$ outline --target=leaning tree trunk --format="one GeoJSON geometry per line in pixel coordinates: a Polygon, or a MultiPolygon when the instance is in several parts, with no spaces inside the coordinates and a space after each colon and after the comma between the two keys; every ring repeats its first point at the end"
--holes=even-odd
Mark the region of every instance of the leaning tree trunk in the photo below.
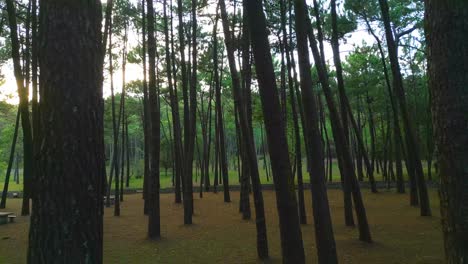
{"type": "MultiPolygon", "coordinates": [[[[372,242],[367,216],[359,184],[357,180],[353,166],[350,150],[345,138],[338,111],[337,111],[331,89],[329,83],[327,70],[322,63],[316,63],[315,65],[318,73],[320,82],[326,98],[330,116],[332,129],[338,156],[342,158],[343,168],[347,173],[346,177],[349,181],[352,193],[359,229],[359,239],[366,242],[372,242]]],[[[308,24],[308,36],[310,41],[310,45],[315,61],[321,61],[321,59],[314,34],[311,29],[310,20],[306,13],[304,18],[308,24]]],[[[295,0],[302,3],[305,11],[306,4],[304,0],[295,0]]]]}
{"type": "Polygon", "coordinates": [[[296,26],[296,32],[298,43],[298,51],[301,82],[302,98],[306,123],[306,133],[308,140],[311,158],[311,167],[309,173],[313,198],[314,221],[316,233],[317,252],[320,263],[338,263],[336,251],[336,246],[333,233],[332,223],[326,189],[323,145],[319,125],[320,120],[315,96],[312,92],[312,76],[310,72],[311,67],[309,57],[309,51],[307,45],[307,32],[306,5],[304,0],[295,0],[296,26]]]}
{"type": "Polygon", "coordinates": [[[380,7],[384,24],[392,73],[393,79],[393,88],[397,97],[403,122],[403,124],[406,134],[405,138],[406,142],[407,155],[410,165],[415,170],[416,180],[418,186],[420,207],[420,212],[421,216],[432,216],[430,205],[427,189],[420,157],[419,148],[416,139],[415,133],[413,129],[407,107],[403,85],[403,80],[398,59],[398,47],[394,37],[390,22],[389,8],[387,0],[379,0],[380,7]]]}
{"type": "Polygon", "coordinates": [[[8,191],[9,181],[13,164],[15,157],[15,151],[18,134],[19,126],[20,115],[20,111],[18,110],[16,118],[14,134],[13,136],[12,143],[10,151],[10,155],[7,169],[6,173],[4,186],[0,203],[0,208],[5,208],[6,204],[7,195],[8,191]]]}
{"type": "MultiPolygon", "coordinates": [[[[374,32],[366,16],[363,17],[365,21],[368,29],[376,41],[380,56],[381,63],[382,63],[385,81],[391,104],[393,113],[394,129],[395,135],[395,140],[398,138],[399,145],[395,145],[395,159],[397,169],[397,173],[396,177],[397,181],[397,193],[405,193],[405,189],[403,175],[401,157],[401,149],[402,149],[400,128],[398,116],[397,102],[395,100],[394,96],[394,92],[392,92],[391,84],[384,52],[382,46],[382,42],[379,38],[374,32]]],[[[417,198],[415,193],[411,193],[411,203],[412,205],[417,198]]],[[[410,179],[414,179],[414,171],[410,171],[408,172],[410,179]]]]}
{"type": "Polygon", "coordinates": [[[41,93],[40,128],[43,145],[37,161],[37,171],[36,192],[33,198],[33,208],[29,238],[28,263],[102,263],[103,229],[103,200],[102,193],[104,181],[104,140],[102,92],[101,88],[103,67],[101,59],[101,1],[82,1],[73,0],[65,2],[41,1],[41,51],[39,56],[41,93]]]}
{"type": "Polygon", "coordinates": [[[428,45],[428,66],[429,86],[432,97],[432,116],[434,127],[434,132],[438,153],[439,172],[441,183],[440,189],[442,226],[444,237],[444,242],[447,264],[458,264],[467,263],[468,259],[468,187],[468,109],[467,105],[468,99],[468,91],[467,87],[468,79],[468,27],[467,23],[468,11],[468,5],[462,1],[442,1],[426,0],[426,37],[428,45]]]}
{"type": "Polygon", "coordinates": [[[257,238],[257,254],[260,259],[268,259],[268,245],[263,196],[261,190],[261,185],[255,148],[254,141],[249,132],[249,123],[246,111],[241,103],[241,85],[235,61],[233,41],[230,32],[228,17],[224,0],[219,0],[219,4],[221,12],[222,23],[225,39],[224,39],[226,48],[232,82],[233,93],[235,104],[237,104],[240,110],[238,110],[240,127],[243,138],[247,159],[252,185],[254,200],[256,220],[257,238]]]}
{"type": "Polygon", "coordinates": [[[259,87],[269,148],[271,158],[272,172],[274,180],[279,218],[283,261],[285,263],[305,263],[305,258],[299,218],[297,210],[297,204],[290,160],[289,155],[284,121],[281,114],[281,108],[278,97],[278,92],[268,38],[265,15],[263,11],[262,1],[258,0],[252,0],[250,1],[244,1],[244,10],[247,14],[251,39],[252,49],[254,56],[259,87]]]}
{"type": "MultiPolygon", "coordinates": [[[[307,224],[306,210],[305,206],[303,176],[302,167],[301,134],[299,126],[299,120],[297,108],[296,100],[295,89],[295,83],[293,79],[292,72],[292,67],[290,55],[290,44],[287,39],[286,22],[286,13],[285,0],[281,0],[281,16],[283,37],[283,41],[285,46],[287,70],[288,74],[288,87],[289,91],[292,114],[294,132],[295,158],[295,162],[297,174],[298,192],[298,204],[299,216],[301,224],[307,224]]],[[[267,158],[264,156],[265,160],[267,158]]]]}
{"type": "Polygon", "coordinates": [[[364,148],[363,138],[360,127],[357,127],[352,112],[345,90],[344,85],[343,73],[342,68],[340,55],[338,35],[338,26],[336,10],[336,0],[332,0],[331,3],[332,31],[332,46],[335,68],[336,66],[337,80],[340,97],[341,107],[346,109],[343,111],[342,109],[342,121],[343,129],[345,136],[345,140],[349,140],[346,137],[347,134],[345,124],[347,114],[348,112],[351,123],[356,135],[357,140],[359,145],[360,153],[363,157],[365,162],[371,186],[372,193],[377,193],[377,190],[372,167],[367,154],[364,148]]]}

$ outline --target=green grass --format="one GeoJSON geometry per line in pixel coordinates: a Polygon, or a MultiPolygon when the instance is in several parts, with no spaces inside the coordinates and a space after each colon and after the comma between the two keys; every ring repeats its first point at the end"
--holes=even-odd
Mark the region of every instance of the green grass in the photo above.
{"type": "MultiPolygon", "coordinates": [[[[160,180],[161,188],[167,188],[172,187],[172,169],[168,169],[167,174],[164,170],[160,172],[160,180]]],[[[143,177],[136,175],[131,175],[129,183],[129,189],[135,189],[142,188],[143,184],[143,177]]],[[[270,171],[269,180],[266,176],[266,171],[263,167],[263,162],[259,160],[259,169],[260,179],[262,184],[272,184],[273,182],[271,174],[271,169],[270,171]]],[[[23,181],[21,173],[20,176],[20,184],[16,184],[13,180],[13,177],[10,178],[9,191],[22,191],[23,187],[23,181]]],[[[239,183],[237,171],[232,168],[228,171],[229,179],[229,183],[232,185],[238,185],[239,183]]],[[[340,181],[340,176],[337,162],[335,160],[332,164],[332,177],[333,181],[340,181]]],[[[309,183],[309,176],[306,169],[306,163],[304,159],[303,166],[303,175],[305,183],[309,183]]],[[[200,174],[196,175],[194,169],[194,186],[199,186],[200,174]]],[[[3,190],[4,182],[4,175],[0,175],[0,190],[3,190]]],[[[213,186],[214,178],[214,174],[210,169],[210,182],[213,186]]],[[[383,180],[382,175],[375,173],[375,177],[377,181],[383,180]]],[[[404,171],[404,178],[408,180],[408,177],[405,168],[404,171]]],[[[363,181],[367,181],[366,177],[363,181]]],[[[424,172],[426,173],[426,167],[424,172]]]]}

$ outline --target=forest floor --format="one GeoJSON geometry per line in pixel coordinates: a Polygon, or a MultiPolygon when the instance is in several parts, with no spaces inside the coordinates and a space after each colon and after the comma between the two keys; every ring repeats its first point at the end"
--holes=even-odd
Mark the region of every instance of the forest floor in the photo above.
{"type": "MultiPolygon", "coordinates": [[[[239,192],[231,192],[232,203],[223,203],[223,194],[205,193],[202,200],[195,194],[195,214],[193,220],[194,224],[190,226],[183,226],[183,209],[181,204],[174,204],[174,194],[161,194],[161,219],[162,239],[152,242],[146,238],[147,224],[147,217],[143,216],[143,201],[140,194],[127,195],[121,206],[121,217],[114,217],[112,208],[105,209],[104,224],[104,263],[111,263],[249,263],[257,263],[255,220],[243,221],[238,211],[239,192]]],[[[434,217],[420,217],[418,208],[409,206],[408,195],[400,195],[390,191],[382,190],[377,194],[372,194],[367,190],[363,190],[367,212],[374,243],[368,244],[358,241],[358,229],[344,227],[342,194],[340,190],[328,190],[335,235],[340,263],[391,263],[426,264],[443,263],[443,244],[440,224],[439,201],[436,190],[431,189],[430,193],[434,217]]],[[[26,263],[29,222],[29,217],[18,216],[15,223],[0,226],[0,263],[26,263]]],[[[274,191],[264,191],[270,258],[266,263],[281,263],[279,232],[275,196],[274,191]]],[[[317,263],[310,192],[306,191],[306,199],[307,219],[309,224],[302,226],[302,233],[306,255],[307,263],[317,263]]],[[[20,214],[21,199],[9,199],[5,211],[11,211],[20,214]]],[[[254,217],[254,209],[251,196],[252,212],[254,217]]]]}

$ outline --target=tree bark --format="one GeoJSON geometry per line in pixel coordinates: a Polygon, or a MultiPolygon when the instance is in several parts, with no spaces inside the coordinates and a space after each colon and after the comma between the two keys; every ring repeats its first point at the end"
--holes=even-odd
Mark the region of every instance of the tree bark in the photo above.
{"type": "Polygon", "coordinates": [[[467,88],[468,78],[468,48],[467,44],[468,28],[467,18],[468,14],[468,7],[464,1],[442,1],[426,0],[426,13],[425,17],[426,37],[428,48],[428,66],[429,86],[432,97],[432,116],[434,127],[434,132],[438,153],[439,172],[441,183],[440,188],[442,228],[444,236],[444,242],[447,264],[467,263],[468,259],[468,198],[468,125],[468,92],[467,88]]]}
{"type": "MultiPolygon", "coordinates": [[[[304,109],[306,130],[311,158],[309,177],[310,175],[311,188],[313,199],[314,222],[316,231],[317,252],[320,263],[338,263],[336,251],[336,246],[334,238],[331,218],[326,188],[323,145],[319,126],[320,118],[319,120],[318,107],[315,96],[312,92],[312,77],[310,71],[309,51],[307,45],[307,7],[304,0],[295,0],[296,26],[296,31],[301,82],[302,98],[304,109]]],[[[319,59],[317,63],[322,63],[319,59]]]]}
{"type": "Polygon", "coordinates": [[[274,180],[279,218],[283,261],[285,263],[305,263],[305,258],[300,223],[297,211],[297,204],[289,154],[287,141],[285,133],[285,125],[281,113],[281,108],[278,97],[278,93],[268,39],[265,15],[263,11],[262,1],[258,0],[244,1],[244,11],[247,12],[252,48],[254,56],[264,119],[272,164],[272,171],[274,180]]]}
{"type": "Polygon", "coordinates": [[[101,36],[101,1],[71,1],[65,2],[41,1],[41,51],[39,56],[41,93],[40,118],[40,131],[43,142],[37,164],[36,192],[33,198],[33,208],[29,238],[28,263],[102,263],[103,214],[104,152],[102,85],[101,36]]]}
{"type": "MultiPolygon", "coordinates": [[[[343,169],[347,172],[345,177],[349,180],[357,217],[359,228],[359,239],[366,242],[372,242],[368,221],[360,189],[353,166],[350,150],[345,138],[338,111],[337,111],[328,80],[328,74],[325,67],[322,63],[315,63],[321,85],[324,92],[328,107],[330,116],[332,129],[336,148],[338,157],[342,159],[343,169]]],[[[310,20],[307,14],[304,14],[304,19],[309,27],[307,32],[310,41],[310,45],[315,61],[318,62],[322,61],[317,47],[317,43],[310,24],[310,20]]],[[[295,0],[303,5],[303,10],[306,10],[306,5],[304,0],[295,0]]]]}
{"type": "Polygon", "coordinates": [[[408,160],[415,170],[416,180],[418,187],[420,207],[420,212],[421,216],[432,216],[427,189],[420,157],[419,148],[414,131],[412,127],[410,118],[407,107],[403,85],[403,81],[398,60],[398,47],[395,41],[390,22],[389,9],[387,0],[379,0],[380,7],[384,24],[392,73],[393,79],[393,88],[399,102],[400,110],[406,135],[405,136],[408,160]]]}
{"type": "Polygon", "coordinates": [[[165,46],[166,66],[167,80],[169,89],[171,110],[172,116],[174,140],[174,148],[176,172],[175,179],[176,182],[175,187],[175,203],[181,203],[182,200],[180,186],[181,173],[180,173],[184,163],[181,131],[177,90],[176,90],[174,85],[176,81],[172,71],[171,67],[174,62],[170,53],[169,44],[169,27],[167,13],[167,0],[165,0],[163,8],[164,8],[164,20],[165,46]]]}
{"type": "Polygon", "coordinates": [[[148,46],[149,78],[148,87],[149,93],[150,131],[150,176],[148,184],[149,188],[148,194],[150,199],[149,206],[148,233],[148,237],[151,239],[155,239],[161,237],[160,224],[160,174],[159,170],[160,152],[160,116],[159,93],[156,84],[156,45],[154,23],[155,25],[153,2],[152,0],[147,0],[147,18],[148,46]]]}
{"type": "MultiPolygon", "coordinates": [[[[182,0],[177,0],[178,5],[177,10],[178,8],[179,36],[180,66],[181,70],[182,83],[182,87],[184,106],[184,152],[189,156],[188,150],[190,143],[190,136],[189,134],[191,130],[189,102],[188,95],[188,74],[186,62],[185,57],[185,38],[183,16],[183,4],[182,0]]],[[[191,157],[185,157],[181,175],[182,177],[183,196],[184,212],[184,224],[192,224],[193,202],[193,194],[190,186],[189,180],[191,183],[191,174],[192,168],[188,168],[187,166],[189,163],[187,160],[191,157]]]]}
{"type": "MultiPolygon", "coordinates": [[[[299,216],[301,224],[307,224],[307,219],[305,207],[304,190],[302,167],[301,134],[299,126],[299,120],[297,108],[296,100],[295,90],[293,78],[292,74],[290,52],[290,45],[288,42],[286,28],[286,13],[285,0],[281,0],[281,16],[282,24],[283,40],[285,48],[286,58],[286,63],[288,74],[288,87],[289,91],[292,114],[294,132],[295,146],[295,162],[297,174],[298,194],[298,206],[299,216]]],[[[264,156],[265,160],[266,158],[265,154],[264,156]]]]}
{"type": "Polygon", "coordinates": [[[224,197],[224,202],[230,202],[229,183],[228,173],[226,152],[225,141],[225,135],[223,123],[222,103],[221,98],[221,85],[219,76],[218,65],[218,51],[217,47],[218,45],[216,36],[217,28],[216,24],[214,28],[213,59],[214,82],[215,92],[215,108],[216,112],[217,124],[216,128],[219,146],[219,159],[223,181],[224,197]]]}
{"type": "MultiPolygon", "coordinates": [[[[224,0],[219,0],[222,23],[225,39],[224,39],[226,48],[232,82],[233,95],[235,103],[238,105],[239,120],[241,131],[245,144],[249,171],[252,183],[252,187],[254,199],[257,235],[257,254],[260,259],[267,259],[269,255],[268,252],[268,245],[264,207],[263,196],[261,190],[261,184],[258,169],[257,159],[253,137],[250,137],[247,113],[241,103],[241,85],[235,61],[233,44],[230,31],[228,18],[224,0]]],[[[244,5],[244,13],[246,11],[244,5]]]]}
{"type": "Polygon", "coordinates": [[[7,169],[6,173],[4,186],[0,203],[0,207],[1,209],[5,208],[9,184],[9,181],[12,168],[14,160],[15,160],[15,151],[18,134],[19,126],[20,115],[20,111],[18,110],[16,118],[14,134],[13,136],[12,143],[10,151],[10,155],[7,169]]]}
{"type": "Polygon", "coordinates": [[[14,73],[17,85],[18,93],[20,101],[19,105],[22,129],[23,133],[23,153],[24,159],[23,164],[23,182],[24,186],[23,191],[23,199],[21,215],[29,215],[30,209],[30,205],[29,201],[32,196],[33,164],[33,145],[32,132],[29,115],[28,98],[28,91],[25,86],[24,81],[24,77],[21,66],[20,49],[20,45],[18,35],[16,17],[16,10],[14,0],[7,0],[6,3],[10,31],[11,49],[11,53],[13,61],[14,73]]]}

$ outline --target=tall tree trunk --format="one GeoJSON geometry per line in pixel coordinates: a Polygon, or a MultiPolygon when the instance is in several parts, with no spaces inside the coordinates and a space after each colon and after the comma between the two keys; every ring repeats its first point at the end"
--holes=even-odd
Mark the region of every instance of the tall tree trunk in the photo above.
{"type": "MultiPolygon", "coordinates": [[[[242,67],[241,71],[242,83],[242,91],[241,95],[243,96],[242,100],[245,104],[240,104],[236,108],[239,112],[239,107],[244,107],[247,118],[249,133],[248,137],[254,138],[252,119],[252,110],[251,87],[251,77],[252,73],[251,69],[250,40],[247,17],[245,12],[242,13],[242,36],[241,40],[242,58],[242,67]]],[[[250,169],[248,165],[248,158],[247,153],[248,147],[244,145],[241,147],[243,162],[241,180],[241,206],[244,220],[250,219],[251,217],[250,196],[249,198],[250,190],[250,180],[249,182],[250,169]]],[[[242,140],[242,136],[239,132],[240,141],[245,143],[246,141],[242,140]]],[[[236,112],[236,117],[240,113],[236,112]]],[[[266,162],[265,158],[263,162],[266,162]]]]}
{"type": "Polygon", "coordinates": [[[41,151],[42,155],[38,157],[37,170],[36,192],[33,196],[33,208],[29,238],[28,263],[102,263],[103,227],[103,204],[102,193],[104,181],[104,139],[102,90],[101,31],[101,1],[72,1],[64,2],[42,1],[41,6],[41,51],[39,56],[41,93],[40,128],[43,143],[41,151]]]}
{"type": "MultiPolygon", "coordinates": [[[[32,114],[33,144],[34,156],[39,155],[40,144],[39,123],[39,100],[38,96],[39,92],[38,85],[38,29],[38,11],[37,0],[32,0],[31,21],[32,38],[31,53],[31,62],[32,70],[31,68],[32,82],[32,114]]],[[[33,161],[34,171],[37,162],[33,161]]]]}
{"type": "Polygon", "coordinates": [[[18,110],[15,123],[15,128],[13,137],[10,151],[10,155],[7,169],[6,173],[4,186],[0,203],[0,207],[1,209],[5,208],[9,184],[9,181],[12,168],[15,157],[15,151],[18,134],[19,126],[20,115],[20,111],[18,110]]]}
{"type": "Polygon", "coordinates": [[[218,173],[219,167],[219,134],[217,133],[218,129],[218,113],[215,109],[215,131],[214,135],[215,139],[214,154],[214,173],[213,192],[216,193],[217,193],[217,189],[219,181],[219,177],[218,173]]]}
{"type": "MultiPolygon", "coordinates": [[[[335,145],[339,159],[342,158],[343,168],[346,172],[346,176],[349,181],[352,193],[359,229],[359,239],[366,242],[372,242],[369,226],[360,188],[354,170],[350,150],[345,138],[338,111],[337,111],[328,80],[328,74],[325,67],[322,63],[316,63],[315,65],[318,73],[320,82],[326,98],[330,116],[335,145]]],[[[315,37],[310,24],[310,20],[307,14],[304,14],[305,23],[308,27],[308,34],[313,55],[316,62],[322,61],[321,60],[315,37]]],[[[302,5],[302,10],[306,10],[306,5],[304,0],[295,0],[302,5]]]]}
{"type": "Polygon", "coordinates": [[[221,167],[221,172],[223,180],[224,196],[224,202],[230,202],[229,185],[228,173],[226,151],[225,142],[225,138],[223,122],[222,104],[221,97],[221,86],[218,69],[218,51],[217,47],[218,45],[216,35],[217,29],[217,25],[215,25],[213,33],[214,37],[213,48],[213,65],[214,77],[215,99],[215,106],[217,122],[217,126],[216,127],[219,146],[219,159],[221,167]]]}
{"type": "Polygon", "coordinates": [[[16,180],[16,184],[19,184],[20,183],[19,178],[19,162],[20,158],[18,153],[16,153],[15,164],[16,164],[15,169],[14,175],[15,175],[16,180]]]}
{"type": "Polygon", "coordinates": [[[154,15],[153,0],[147,0],[147,19],[148,45],[149,79],[148,85],[149,93],[150,126],[150,168],[149,191],[148,193],[150,201],[149,206],[148,233],[148,237],[152,239],[158,238],[161,236],[160,225],[160,174],[159,170],[160,152],[160,109],[157,86],[156,83],[156,48],[155,31],[154,27],[155,23],[154,15]]]}
{"type": "Polygon", "coordinates": [[[111,163],[111,168],[110,177],[108,183],[108,189],[106,203],[106,207],[110,207],[110,196],[112,184],[113,176],[115,172],[115,186],[114,190],[115,194],[114,215],[116,216],[120,215],[120,211],[119,186],[120,165],[118,160],[119,156],[120,150],[118,143],[120,121],[117,121],[115,106],[115,102],[114,87],[113,78],[114,70],[113,65],[112,44],[113,46],[112,37],[112,17],[109,26],[109,46],[108,50],[109,62],[110,82],[111,94],[112,119],[113,137],[113,149],[114,147],[113,155],[111,163]]]}
{"type": "Polygon", "coordinates": [[[301,224],[307,224],[307,220],[305,207],[304,190],[302,167],[301,134],[299,126],[299,120],[296,101],[295,89],[294,85],[295,85],[292,74],[290,52],[291,48],[287,38],[286,23],[286,0],[281,0],[280,4],[281,8],[281,26],[283,35],[283,39],[284,47],[286,55],[286,63],[288,75],[288,86],[290,98],[289,97],[292,111],[292,115],[295,141],[295,162],[297,173],[298,195],[298,206],[299,216],[301,224]]]}
{"type": "Polygon", "coordinates": [[[233,41],[230,32],[228,17],[224,0],[219,0],[223,28],[225,39],[224,39],[226,48],[232,82],[234,100],[238,107],[239,121],[247,156],[248,164],[252,185],[254,200],[256,220],[257,238],[257,254],[260,259],[264,259],[268,258],[268,246],[266,226],[263,197],[261,190],[261,185],[255,148],[254,140],[249,131],[249,123],[247,114],[244,107],[243,108],[241,98],[242,96],[241,85],[235,61],[233,41]]]}
{"type": "Polygon", "coordinates": [[[372,102],[373,100],[369,95],[368,90],[366,93],[366,100],[368,108],[368,118],[369,126],[371,141],[371,168],[374,172],[375,167],[376,155],[376,149],[375,138],[376,134],[375,129],[375,124],[372,106],[372,102]]]}
{"type": "Polygon", "coordinates": [[[149,149],[150,145],[149,143],[150,129],[149,108],[147,76],[147,71],[146,46],[147,48],[146,39],[146,21],[145,4],[146,0],[142,0],[142,50],[143,72],[143,114],[144,144],[144,163],[143,188],[144,210],[144,214],[147,215],[149,211],[149,197],[148,193],[149,189],[148,183],[150,175],[149,173],[150,169],[150,153],[149,149]]]}
{"type": "Polygon", "coordinates": [[[190,134],[189,136],[191,126],[190,119],[190,114],[188,94],[188,74],[185,56],[185,38],[183,16],[183,4],[182,0],[177,0],[178,6],[179,38],[180,64],[182,80],[182,87],[184,106],[184,151],[188,157],[184,157],[184,163],[181,176],[182,176],[184,211],[184,224],[192,224],[193,202],[193,196],[189,181],[191,181],[191,174],[192,168],[187,167],[189,163],[192,163],[187,160],[190,160],[190,153],[188,153],[188,149],[190,144],[190,134]]]}
{"type": "Polygon", "coordinates": [[[19,106],[21,122],[23,134],[23,153],[24,158],[23,163],[23,182],[24,186],[23,191],[23,199],[21,215],[29,215],[30,209],[29,199],[32,197],[33,163],[33,145],[32,132],[29,115],[28,102],[28,91],[25,86],[24,81],[24,76],[21,68],[20,47],[18,36],[16,17],[16,10],[14,0],[7,0],[6,3],[10,30],[11,52],[13,61],[14,73],[17,85],[19,98],[20,101],[19,106]]]}
{"type": "MultiPolygon", "coordinates": [[[[395,139],[399,138],[398,139],[399,145],[395,147],[395,159],[397,170],[397,193],[404,193],[405,189],[402,169],[397,168],[402,168],[401,156],[402,142],[401,131],[399,122],[398,113],[397,103],[394,97],[394,93],[391,86],[389,72],[387,68],[387,64],[384,51],[383,52],[382,42],[378,36],[374,32],[368,20],[367,16],[363,16],[369,31],[377,42],[377,46],[379,50],[381,62],[384,70],[385,81],[391,104],[393,115],[395,139]]],[[[410,179],[414,179],[414,171],[410,171],[408,172],[410,179]]],[[[413,205],[414,198],[411,198],[411,204],[413,205]]],[[[412,187],[417,187],[412,184],[413,180],[410,183],[412,187]]],[[[411,197],[415,196],[416,194],[411,193],[411,197]]]]}
{"type": "MultiPolygon", "coordinates": [[[[192,14],[192,19],[191,23],[192,27],[192,56],[191,71],[192,69],[190,84],[190,110],[189,108],[190,115],[189,119],[190,123],[189,132],[189,137],[188,148],[186,149],[187,157],[186,159],[188,172],[186,176],[187,178],[187,187],[190,198],[189,198],[191,203],[190,208],[192,214],[194,213],[193,196],[193,165],[196,134],[197,127],[196,126],[197,93],[197,87],[198,83],[197,78],[197,68],[198,64],[197,57],[198,52],[197,37],[197,31],[198,27],[197,22],[197,10],[198,0],[191,0],[192,14]]],[[[226,200],[226,193],[225,198],[226,200]]]]}
{"type": "Polygon", "coordinates": [[[174,141],[174,151],[176,171],[175,180],[176,181],[175,188],[175,202],[180,204],[182,200],[180,186],[181,173],[180,173],[183,166],[183,160],[182,138],[181,133],[179,112],[178,99],[177,91],[174,85],[176,81],[171,68],[172,64],[175,63],[170,53],[169,44],[169,27],[167,13],[167,0],[164,0],[164,22],[165,44],[166,68],[167,80],[169,88],[171,110],[172,116],[173,127],[174,141]]]}
{"type": "Polygon", "coordinates": [[[467,24],[468,6],[464,1],[443,1],[426,0],[426,13],[425,17],[426,37],[428,45],[428,66],[429,86],[432,98],[432,116],[434,127],[434,132],[438,153],[439,174],[441,182],[440,189],[442,226],[444,237],[444,243],[447,263],[453,264],[466,263],[468,259],[468,201],[467,197],[468,171],[468,109],[467,105],[468,97],[467,85],[468,81],[468,48],[467,44],[468,28],[467,24]]]}
{"type": "Polygon", "coordinates": [[[130,147],[129,134],[128,127],[129,123],[128,118],[128,114],[125,118],[125,129],[126,147],[126,170],[126,182],[125,186],[128,188],[129,188],[130,182],[130,147]]]}
{"type": "MultiPolygon", "coordinates": [[[[124,27],[123,45],[122,56],[122,79],[121,102],[121,112],[119,118],[121,121],[122,128],[121,137],[122,137],[121,142],[122,146],[121,157],[121,164],[120,187],[120,193],[119,197],[120,201],[124,201],[123,200],[124,178],[125,170],[124,171],[125,163],[125,156],[128,150],[126,143],[126,133],[125,135],[126,127],[126,109],[125,105],[126,101],[126,94],[125,89],[126,81],[125,77],[126,69],[126,60],[127,30],[128,24],[126,23],[124,27]]],[[[123,18],[126,19],[125,15],[123,18]]]]}
{"type": "MultiPolygon", "coordinates": [[[[338,263],[336,249],[326,188],[323,148],[319,124],[320,121],[318,111],[318,107],[315,96],[312,92],[312,77],[310,71],[309,51],[307,45],[307,7],[304,0],[295,0],[296,26],[296,30],[300,71],[302,96],[302,101],[304,106],[305,122],[308,140],[311,159],[309,176],[310,176],[314,217],[314,221],[316,232],[317,251],[320,263],[338,263]]],[[[320,64],[320,59],[316,61],[320,64]]]]}
{"type": "Polygon", "coordinates": [[[356,156],[355,161],[356,159],[356,167],[358,180],[361,182],[364,181],[363,160],[363,153],[366,151],[357,143],[358,139],[357,139],[361,134],[362,136],[362,130],[363,126],[361,120],[361,103],[360,96],[357,96],[357,129],[354,134],[354,136],[352,140],[355,150],[356,156]]]}
{"type": "Polygon", "coordinates": [[[366,152],[364,147],[363,138],[360,127],[356,127],[355,121],[352,112],[345,90],[344,85],[343,73],[342,68],[339,47],[338,30],[338,26],[336,10],[336,0],[332,0],[331,3],[332,31],[332,46],[335,68],[336,68],[338,87],[340,96],[341,108],[342,114],[341,115],[343,128],[345,137],[345,141],[347,141],[347,123],[345,126],[345,122],[347,122],[347,114],[348,112],[351,123],[356,135],[360,150],[365,162],[371,186],[372,192],[376,193],[377,190],[373,173],[373,169],[366,152]]]}
{"type": "Polygon", "coordinates": [[[252,46],[255,62],[260,94],[262,102],[262,107],[269,146],[269,151],[272,163],[272,169],[275,186],[277,205],[279,217],[283,263],[305,263],[305,258],[299,218],[297,211],[297,204],[289,154],[284,121],[281,115],[281,110],[278,98],[278,94],[268,38],[265,15],[263,11],[262,1],[258,0],[244,1],[244,10],[247,14],[252,46]]]}
{"type": "Polygon", "coordinates": [[[399,102],[400,110],[406,135],[405,137],[406,143],[408,160],[414,167],[418,188],[420,204],[420,212],[421,216],[432,216],[430,205],[427,189],[420,157],[419,148],[414,131],[412,127],[410,118],[407,107],[403,85],[403,81],[398,60],[398,47],[394,37],[390,22],[389,9],[387,0],[379,0],[380,7],[384,24],[392,73],[393,79],[393,87],[397,98],[399,102]]]}
{"type": "Polygon", "coordinates": [[[213,84],[210,88],[210,99],[208,107],[208,115],[207,128],[208,132],[207,139],[208,143],[206,147],[207,149],[205,161],[205,176],[204,181],[205,191],[209,191],[210,185],[210,176],[209,172],[210,158],[211,149],[212,137],[212,128],[211,130],[212,124],[212,105],[214,90],[214,86],[213,84]]]}

